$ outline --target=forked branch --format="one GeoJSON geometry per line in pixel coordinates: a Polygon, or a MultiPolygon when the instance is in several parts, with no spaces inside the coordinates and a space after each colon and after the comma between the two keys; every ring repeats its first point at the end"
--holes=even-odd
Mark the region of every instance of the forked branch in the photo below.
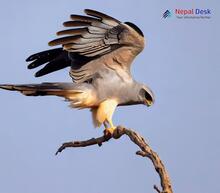
{"type": "Polygon", "coordinates": [[[102,143],[106,142],[112,138],[117,139],[118,139],[123,135],[127,135],[130,139],[131,141],[137,145],[138,145],[141,150],[137,151],[136,154],[145,157],[149,158],[152,162],[154,166],[155,169],[159,175],[162,189],[161,191],[156,185],[154,185],[154,189],[159,193],[173,193],[169,176],[162,162],[157,153],[153,151],[149,145],[144,139],[144,138],[134,131],[121,126],[118,126],[114,131],[113,135],[104,135],[98,138],[94,138],[87,140],[83,141],[79,141],[63,143],[61,147],[57,150],[56,155],[61,152],[66,148],[71,147],[85,147],[98,144],[97,145],[101,146],[103,144],[102,143]]]}

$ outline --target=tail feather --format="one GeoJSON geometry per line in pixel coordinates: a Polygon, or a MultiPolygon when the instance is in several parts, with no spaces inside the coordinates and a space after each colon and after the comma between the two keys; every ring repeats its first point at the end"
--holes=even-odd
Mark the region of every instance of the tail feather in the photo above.
{"type": "Polygon", "coordinates": [[[83,108],[90,108],[96,105],[97,99],[92,87],[84,84],[65,83],[61,83],[57,82],[59,83],[52,83],[32,84],[0,84],[0,88],[3,89],[13,91],[18,91],[27,96],[40,96],[53,95],[65,98],[66,100],[70,102],[70,107],[82,109],[83,108]]]}
{"type": "Polygon", "coordinates": [[[14,91],[18,91],[27,96],[38,96],[53,95],[63,97],[67,99],[69,99],[75,95],[75,94],[79,94],[84,92],[78,88],[77,87],[77,86],[72,83],[43,83],[41,84],[4,84],[0,85],[0,88],[7,90],[14,91]]]}

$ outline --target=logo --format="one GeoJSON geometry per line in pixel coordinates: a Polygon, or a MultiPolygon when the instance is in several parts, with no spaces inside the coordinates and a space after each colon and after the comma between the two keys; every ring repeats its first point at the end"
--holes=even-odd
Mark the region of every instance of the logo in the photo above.
{"type": "Polygon", "coordinates": [[[163,18],[167,18],[171,17],[172,14],[171,13],[169,10],[166,10],[163,14],[163,18]]]}
{"type": "Polygon", "coordinates": [[[166,10],[163,14],[162,18],[168,18],[172,16],[175,18],[180,19],[210,19],[212,15],[212,10],[210,9],[191,8],[185,9],[177,8],[170,11],[171,10],[166,10]]]}

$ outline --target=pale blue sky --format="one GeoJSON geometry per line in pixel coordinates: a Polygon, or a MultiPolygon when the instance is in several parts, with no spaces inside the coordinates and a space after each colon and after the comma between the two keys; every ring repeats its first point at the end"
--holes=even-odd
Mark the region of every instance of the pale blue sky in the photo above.
{"type": "MultiPolygon", "coordinates": [[[[220,192],[220,151],[219,147],[220,137],[220,93],[219,89],[220,77],[220,60],[219,45],[220,41],[219,11],[220,5],[219,1],[193,1],[193,3],[182,1],[113,0],[107,1],[95,0],[91,1],[61,0],[63,1],[45,0],[32,1],[28,0],[1,0],[0,17],[1,27],[0,36],[1,48],[0,83],[25,83],[57,81],[71,81],[68,75],[68,69],[37,79],[33,76],[34,72],[26,69],[25,59],[29,55],[42,50],[48,49],[47,42],[55,37],[55,31],[62,29],[62,22],[68,19],[71,13],[80,14],[84,8],[90,8],[105,12],[122,21],[130,21],[136,23],[145,34],[147,41],[146,48],[135,61],[132,70],[135,79],[148,84],[156,95],[156,104],[151,108],[140,106],[118,108],[114,116],[115,125],[121,124],[134,129],[145,137],[164,162],[169,172],[175,192],[181,193],[190,192],[197,193],[220,192]],[[176,8],[208,8],[212,10],[212,19],[188,19],[183,20],[177,19],[174,15],[168,19],[162,19],[162,14],[167,9],[172,10],[176,8]]],[[[96,146],[83,149],[68,149],[58,156],[54,156],[56,149],[62,142],[74,139],[84,139],[101,135],[104,129],[93,129],[90,112],[86,110],[79,111],[68,108],[68,104],[59,98],[53,97],[26,97],[21,94],[0,90],[0,114],[1,118],[0,129],[0,193],[68,193],[72,192],[85,193],[113,193],[153,192],[152,186],[159,183],[159,179],[153,168],[151,163],[135,155],[136,147],[125,137],[117,141],[111,141],[100,148],[96,146]]]]}

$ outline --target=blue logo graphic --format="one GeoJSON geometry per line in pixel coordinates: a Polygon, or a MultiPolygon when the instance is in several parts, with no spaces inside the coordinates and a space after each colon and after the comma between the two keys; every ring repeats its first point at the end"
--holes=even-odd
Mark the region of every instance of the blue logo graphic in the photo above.
{"type": "Polygon", "coordinates": [[[163,18],[167,18],[171,17],[172,14],[171,13],[169,10],[166,10],[163,14],[163,18]]]}

